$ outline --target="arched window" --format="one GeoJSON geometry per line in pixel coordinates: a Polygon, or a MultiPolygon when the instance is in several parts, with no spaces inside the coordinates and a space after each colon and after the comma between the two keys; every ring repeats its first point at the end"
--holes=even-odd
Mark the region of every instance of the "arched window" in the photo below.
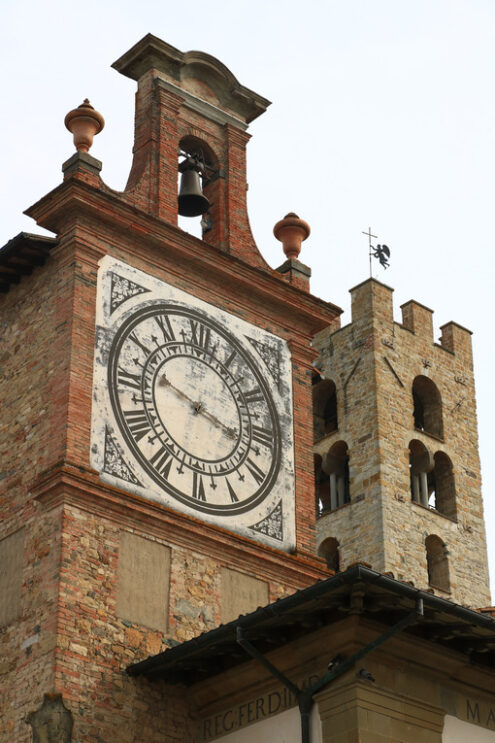
{"type": "Polygon", "coordinates": [[[340,569],[340,562],[339,543],[334,537],[327,537],[321,544],[318,550],[318,555],[326,561],[327,567],[337,573],[340,569]]]}
{"type": "MultiPolygon", "coordinates": [[[[218,159],[210,145],[205,141],[189,133],[181,139],[179,145],[180,152],[192,157],[197,163],[201,170],[200,176],[196,180],[199,191],[210,202],[210,206],[204,214],[192,218],[179,215],[178,220],[179,227],[185,231],[213,245],[218,246],[222,238],[222,229],[221,194],[219,190],[222,186],[223,180],[218,177],[220,167],[218,159]]],[[[178,176],[178,188],[180,193],[182,182],[182,174],[179,169],[178,176]]]]}
{"type": "Polygon", "coordinates": [[[443,438],[442,403],[440,393],[434,382],[426,376],[420,375],[414,379],[412,388],[414,425],[417,429],[433,435],[439,438],[443,438]]]}
{"type": "Polygon", "coordinates": [[[349,454],[347,444],[342,441],[338,441],[330,449],[323,462],[322,467],[329,476],[330,486],[330,509],[333,510],[350,502],[349,454]]]}
{"type": "Polygon", "coordinates": [[[411,497],[413,501],[419,503],[428,508],[430,494],[431,482],[429,482],[429,474],[433,469],[434,463],[428,450],[422,442],[418,440],[412,440],[409,445],[410,482],[411,486],[411,497]]]}
{"type": "Polygon", "coordinates": [[[330,480],[329,476],[322,468],[322,457],[315,454],[314,459],[315,484],[316,512],[319,517],[326,511],[330,509],[330,480]]]}
{"type": "Polygon", "coordinates": [[[430,586],[445,591],[450,591],[450,584],[448,558],[448,553],[445,545],[441,539],[435,535],[429,535],[425,541],[426,555],[427,559],[428,581],[430,586]]]}
{"type": "Polygon", "coordinates": [[[313,374],[313,420],[315,441],[330,433],[337,430],[338,426],[336,386],[332,380],[324,380],[317,374],[313,374]]]}
{"type": "Polygon", "coordinates": [[[440,513],[452,519],[456,519],[456,508],[455,485],[452,462],[446,454],[442,452],[437,452],[434,456],[434,469],[428,474],[429,496],[429,505],[440,513]]]}

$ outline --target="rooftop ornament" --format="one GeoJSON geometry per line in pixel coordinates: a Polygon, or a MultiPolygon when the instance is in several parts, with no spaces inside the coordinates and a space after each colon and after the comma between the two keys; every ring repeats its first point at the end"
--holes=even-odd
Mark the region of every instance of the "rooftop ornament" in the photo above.
{"type": "Polygon", "coordinates": [[[297,259],[301,250],[301,244],[310,234],[310,228],[307,222],[301,219],[294,212],[290,212],[283,219],[276,223],[273,230],[275,237],[282,242],[283,250],[288,259],[297,259]]]}
{"type": "Polygon", "coordinates": [[[75,109],[71,110],[66,116],[64,122],[66,127],[73,135],[73,140],[77,151],[84,152],[88,152],[92,145],[94,135],[99,133],[103,128],[105,123],[103,117],[90,103],[88,99],[85,99],[82,104],[75,109]]]}

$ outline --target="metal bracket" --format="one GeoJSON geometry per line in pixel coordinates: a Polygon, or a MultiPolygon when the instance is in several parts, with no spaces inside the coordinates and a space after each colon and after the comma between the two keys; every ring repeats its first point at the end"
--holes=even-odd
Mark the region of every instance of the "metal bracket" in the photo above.
{"type": "Polygon", "coordinates": [[[423,600],[419,597],[416,601],[416,608],[400,620],[381,635],[349,658],[344,660],[314,683],[311,687],[302,690],[280,671],[243,636],[243,632],[240,626],[236,626],[236,641],[249,655],[260,663],[296,697],[301,715],[301,743],[309,743],[309,716],[313,701],[313,695],[334,680],[349,670],[361,659],[380,646],[392,637],[402,631],[424,613],[423,600]]]}

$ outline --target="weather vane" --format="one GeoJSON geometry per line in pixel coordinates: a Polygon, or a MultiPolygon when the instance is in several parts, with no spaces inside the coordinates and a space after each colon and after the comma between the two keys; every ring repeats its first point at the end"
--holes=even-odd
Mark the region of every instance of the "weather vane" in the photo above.
{"type": "Polygon", "coordinates": [[[368,232],[361,232],[368,236],[369,248],[369,254],[370,276],[372,279],[372,257],[377,258],[381,266],[385,269],[389,267],[390,250],[387,245],[378,245],[374,246],[371,241],[372,238],[378,238],[371,233],[371,227],[369,227],[368,232]]]}

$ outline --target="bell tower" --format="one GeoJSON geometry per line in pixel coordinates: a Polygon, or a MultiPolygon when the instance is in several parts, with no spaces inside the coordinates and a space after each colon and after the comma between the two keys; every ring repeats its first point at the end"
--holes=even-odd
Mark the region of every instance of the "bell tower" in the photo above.
{"type": "Polygon", "coordinates": [[[89,151],[105,120],[87,100],[67,115],[66,124],[74,136],[76,151],[63,165],[63,182],[26,211],[52,238],[20,234],[0,252],[0,305],[3,348],[12,350],[2,355],[2,451],[0,563],[7,566],[2,587],[0,652],[7,681],[0,708],[10,740],[25,741],[25,718],[46,699],[43,714],[70,715],[80,741],[114,740],[116,728],[128,740],[161,740],[163,718],[188,734],[192,725],[185,698],[157,687],[135,686],[125,673],[128,663],[176,645],[330,575],[323,561],[316,556],[315,503],[313,495],[311,385],[313,335],[335,321],[340,309],[309,294],[309,269],[297,260],[301,241],[309,235],[309,227],[292,212],[276,226],[288,260],[277,271],[270,268],[259,253],[250,230],[246,204],[246,150],[248,125],[267,108],[268,101],[240,84],[221,62],[202,52],[183,53],[149,34],[113,65],[137,83],[134,155],[126,190],[113,191],[101,178],[102,164],[89,151]],[[178,228],[178,195],[198,197],[203,218],[203,240],[178,228]],[[183,162],[193,161],[193,188],[178,185],[183,162]]]}
{"type": "Polygon", "coordinates": [[[330,328],[318,334],[315,343],[319,355],[313,388],[315,436],[315,463],[318,551],[334,569],[343,569],[357,560],[364,560],[381,572],[391,572],[395,578],[459,603],[477,607],[489,602],[488,571],[481,491],[471,339],[471,332],[452,321],[442,327],[440,343],[433,342],[432,310],[412,300],[402,306],[402,323],[393,322],[392,289],[372,278],[351,289],[353,322],[338,329],[330,328]]]}
{"type": "MultiPolygon", "coordinates": [[[[254,265],[267,267],[255,245],[248,221],[246,201],[246,146],[250,138],[246,130],[249,124],[267,109],[269,101],[240,84],[224,64],[206,53],[194,51],[183,53],[159,39],[149,34],[112,65],[118,72],[137,81],[134,156],[124,198],[141,209],[168,223],[176,225],[178,213],[177,192],[177,171],[179,151],[202,161],[203,194],[210,204],[203,220],[203,240],[254,265]]],[[[184,168],[184,160],[180,170],[190,175],[196,170],[184,168]]]]}

